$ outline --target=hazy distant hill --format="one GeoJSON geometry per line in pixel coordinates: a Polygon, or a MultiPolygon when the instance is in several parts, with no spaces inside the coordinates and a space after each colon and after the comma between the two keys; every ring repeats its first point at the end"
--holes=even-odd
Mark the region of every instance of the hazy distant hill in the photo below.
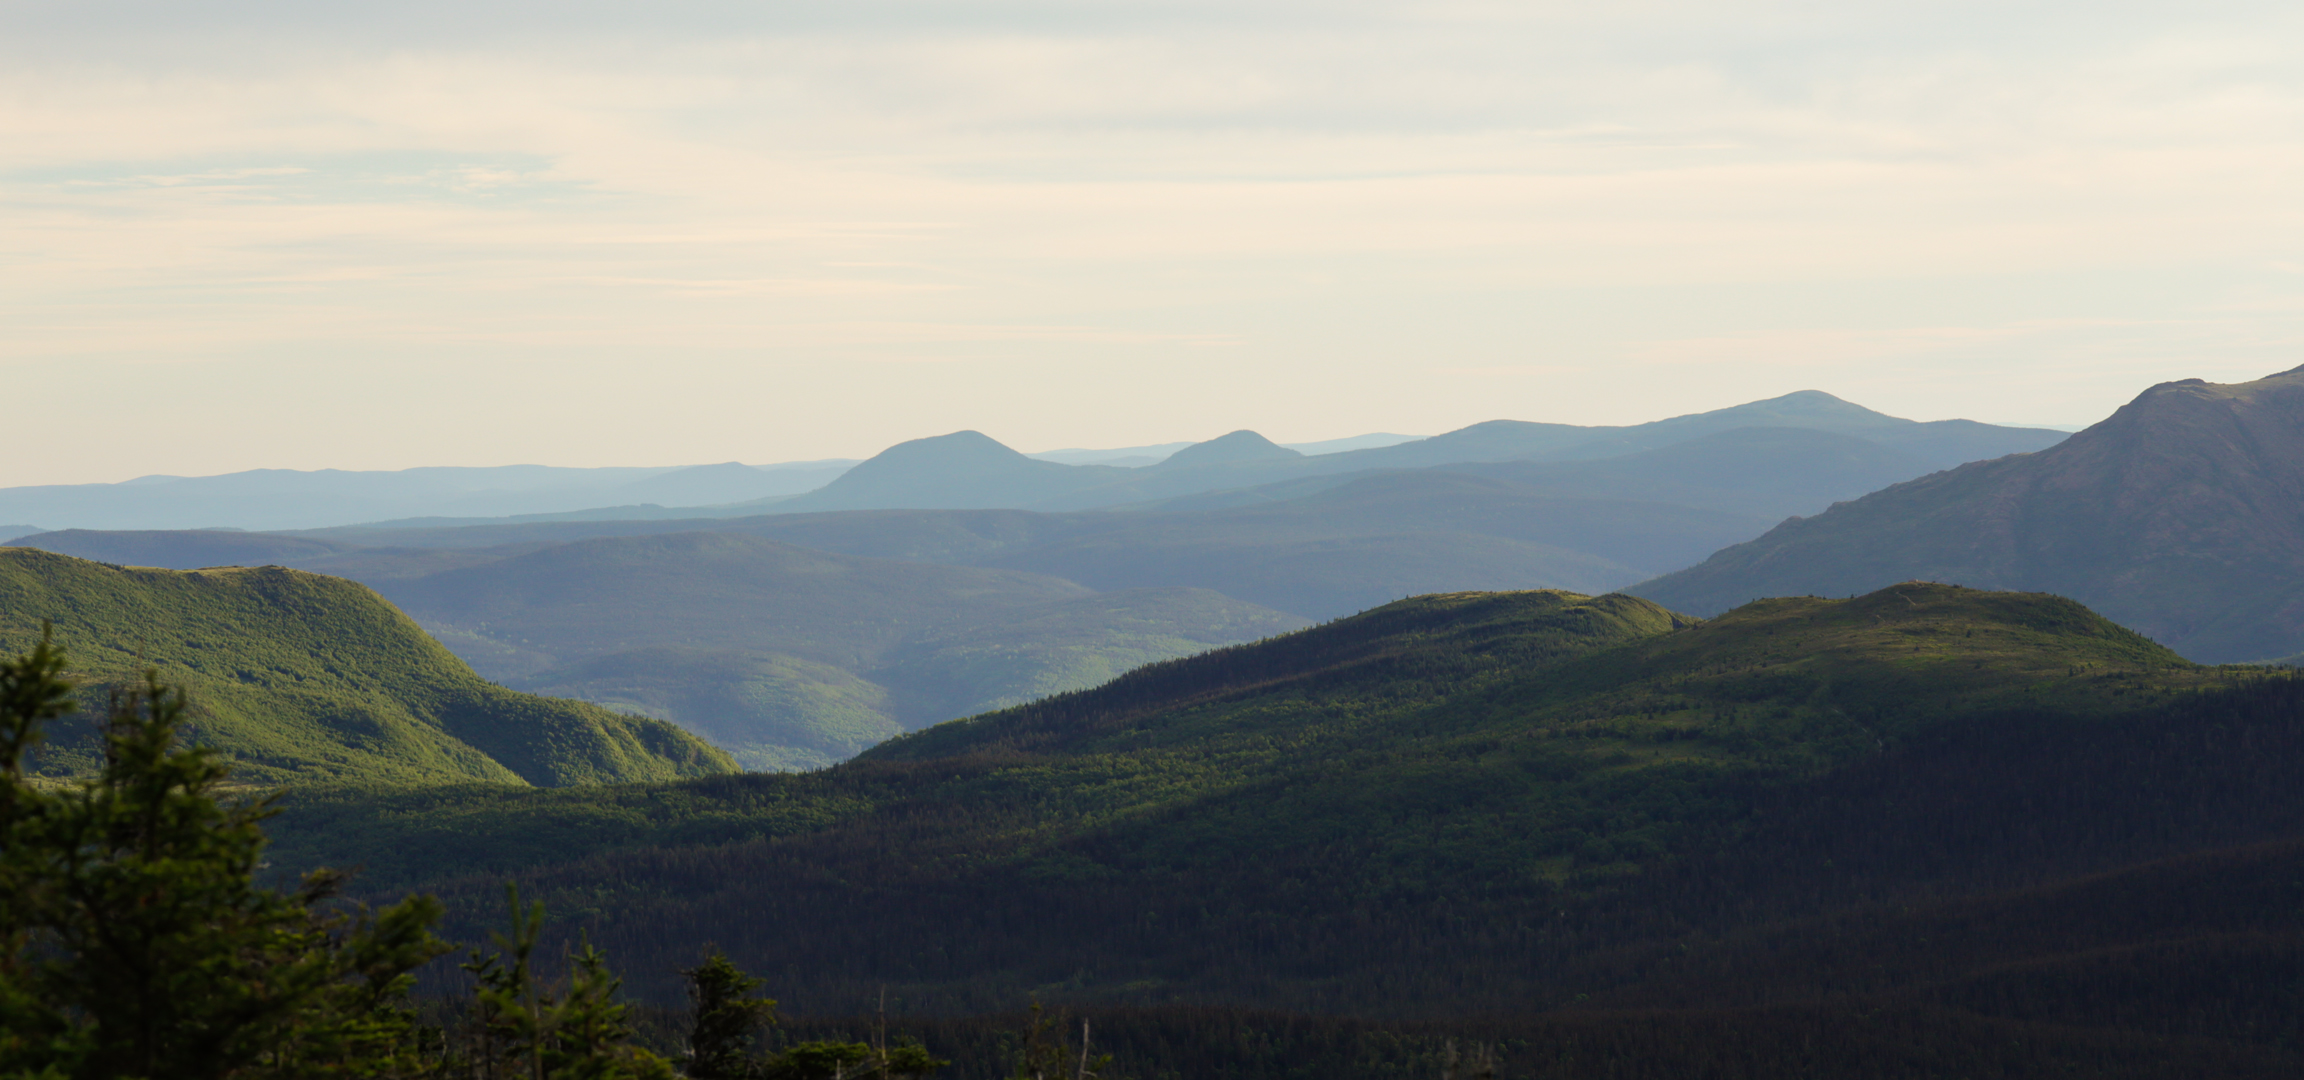
{"type": "MultiPolygon", "coordinates": [[[[1015,510],[875,510],[637,521],[514,522],[442,527],[359,527],[299,532],[293,536],[390,549],[505,549],[522,545],[552,544],[608,536],[634,536],[703,531],[728,531],[777,539],[803,547],[861,556],[961,563],[995,550],[1125,526],[1127,517],[1093,512],[1054,514],[1015,510]]],[[[29,546],[46,546],[66,534],[53,533],[18,541],[29,546]]],[[[146,548],[162,558],[174,549],[163,541],[146,548]]]]}
{"type": "MultiPolygon", "coordinates": [[[[1315,478],[1206,499],[1214,508],[1142,512],[1039,513],[1009,510],[881,510],[778,515],[717,521],[634,523],[633,530],[706,529],[764,537],[840,554],[1017,569],[1069,578],[1097,589],[1199,586],[1313,619],[1344,615],[1407,595],[1472,588],[1561,587],[1608,591],[1765,531],[1774,516],[1577,493],[1564,483],[1544,488],[1499,475],[1421,470],[1315,478]]],[[[338,543],[356,539],[395,547],[322,558],[299,565],[373,582],[492,559],[530,545],[626,531],[625,523],[556,523],[449,530],[332,530],[315,535],[338,543]],[[489,543],[506,546],[478,550],[441,547],[431,557],[403,546],[489,543]]],[[[22,541],[77,552],[64,533],[22,541]]],[[[152,561],[182,557],[156,542],[143,549],[152,561]]],[[[1602,492],[1622,479],[1604,477],[1581,490],[1602,492]]],[[[1709,495],[1730,503],[1746,496],[1733,489],[1709,495]]]]}
{"type": "MultiPolygon", "coordinates": [[[[893,446],[818,491],[761,508],[773,512],[873,509],[1015,508],[1069,510],[1140,504],[1332,475],[1493,462],[1574,462],[1623,457],[1752,429],[1793,429],[1842,439],[1827,455],[1870,454],[1866,475],[1882,484],[1971,461],[2045,448],[2065,437],[2060,431],[1998,427],[1962,420],[1922,423],[1890,417],[1814,391],[1629,427],[1591,427],[1496,420],[1425,439],[1311,456],[1280,447],[1249,430],[1179,449],[1154,465],[1126,469],[1031,459],[973,430],[893,446]]],[[[1838,484],[1831,489],[1841,498],[1865,492],[1838,484]]],[[[1691,475],[1681,487],[1702,486],[1703,478],[1691,475]]]]}
{"type": "Polygon", "coordinates": [[[1801,391],[1775,398],[1621,428],[1592,430],[1597,437],[1569,448],[1563,456],[1583,459],[1607,457],[1666,446],[1739,428],[1798,428],[1863,438],[1906,453],[1928,470],[1948,468],[1961,463],[2043,448],[2062,439],[2063,431],[2003,427],[1964,420],[1917,422],[1888,416],[1818,391],[1801,391]]]}
{"type": "MultiPolygon", "coordinates": [[[[26,548],[0,548],[0,654],[17,655],[38,639],[43,621],[52,622],[76,677],[94,695],[151,667],[191,692],[197,737],[235,758],[237,776],[256,782],[441,783],[479,780],[554,785],[659,779],[731,771],[731,760],[671,725],[621,715],[577,702],[534,697],[487,683],[367,588],[339,579],[278,568],[195,571],[130,570],[26,548]]],[[[97,762],[86,720],[66,728],[46,763],[53,770],[74,771],[97,762]]]]}
{"type": "MultiPolygon", "coordinates": [[[[1181,449],[1193,445],[1190,441],[1142,446],[1106,449],[1072,448],[1032,453],[1031,458],[1068,464],[1100,464],[1133,467],[1156,464],[1181,449]]],[[[1422,437],[1393,433],[1370,433],[1362,435],[1303,443],[1279,444],[1285,448],[1307,456],[1384,446],[1413,441],[1422,437]]]]}
{"type": "Polygon", "coordinates": [[[490,519],[639,521],[854,509],[1089,509],[1134,504],[1335,474],[1504,461],[1571,461],[1618,457],[1743,428],[1795,428],[1857,437],[1906,456],[1914,474],[2052,445],[2062,433],[1955,421],[1917,423],[1880,414],[1816,391],[1803,393],[1629,427],[1590,427],[1499,420],[1424,439],[1374,434],[1289,449],[1246,430],[1201,443],[1142,447],[1139,454],[1077,450],[1028,457],[973,430],[899,443],[861,465],[843,459],[750,467],[733,462],[677,468],[570,469],[535,466],[412,469],[393,472],[260,470],[210,477],[149,476],[122,483],[0,488],[0,520],[44,522],[46,528],[115,530],[219,528],[278,531],[383,523],[414,527],[490,524],[490,519]]]}
{"type": "Polygon", "coordinates": [[[116,483],[0,488],[0,520],[39,521],[54,529],[193,529],[223,527],[257,530],[304,529],[410,517],[493,517],[651,503],[693,506],[736,502],[797,493],[822,486],[853,463],[841,460],[754,467],[731,463],[690,467],[589,469],[534,466],[420,468],[396,471],[290,470],[268,469],[205,477],[152,476],[116,483]]]}
{"type": "Polygon", "coordinates": [[[843,556],[730,532],[583,540],[417,577],[376,580],[374,584],[485,673],[526,690],[582,697],[659,716],[707,735],[755,768],[826,765],[901,731],[1054,692],[1096,684],[1132,666],[1301,627],[1305,620],[1200,589],[1098,593],[1073,582],[1039,574],[843,556]]]}
{"type": "MultiPolygon", "coordinates": [[[[1373,470],[1312,476],[1253,487],[1210,492],[1138,504],[1127,509],[1169,511],[1215,510],[1302,499],[1378,476],[1393,484],[1429,486],[1435,495],[1450,491],[1449,477],[1479,477],[1530,495],[1700,508],[1732,515],[1744,523],[1765,526],[1790,515],[1807,513],[1928,472],[1926,464],[1908,453],[1863,438],[1803,428],[1739,428],[1612,458],[1559,462],[1467,462],[1407,470],[1373,470]]],[[[1678,541],[1672,524],[1661,523],[1651,539],[1672,554],[1628,558],[1638,565],[1677,565],[1716,550],[1690,551],[1678,541]]],[[[1715,532],[1689,542],[1711,541],[1715,532]]]]}
{"type": "Polygon", "coordinates": [[[69,529],[23,537],[19,546],[33,547],[111,564],[182,569],[229,566],[291,565],[360,549],[356,544],[321,539],[234,530],[126,530],[116,531],[69,529]]]}
{"type": "Polygon", "coordinates": [[[820,489],[779,504],[777,509],[786,512],[894,508],[959,509],[1025,506],[1126,476],[1126,469],[1102,465],[1069,465],[1030,458],[976,431],[963,431],[900,443],[863,462],[820,489]]]}
{"type": "MultiPolygon", "coordinates": [[[[2060,433],[1902,421],[1810,392],[1626,429],[1495,422],[1421,441],[1309,456],[1244,430],[1176,449],[1158,463],[1132,469],[1034,460],[973,431],[899,444],[804,496],[778,498],[748,518],[739,504],[683,521],[660,509],[473,524],[415,522],[279,534],[57,531],[17,542],[111,562],[179,567],[281,562],[379,587],[483,671],[518,685],[599,700],[708,731],[756,765],[822,764],[891,732],[1094,682],[1134,664],[1353,613],[1409,595],[1468,590],[1563,588],[1598,594],[1694,562],[1779,520],[1927,472],[1938,456],[2038,444],[2060,433]],[[1386,465],[1439,453],[1443,468],[1386,465]]],[[[633,483],[701,483],[744,466],[722,465],[639,479],[633,483]]]]}
{"type": "Polygon", "coordinates": [[[584,540],[491,563],[383,585],[386,595],[422,621],[461,627],[502,645],[507,655],[481,664],[482,672],[516,678],[561,662],[639,647],[663,645],[746,649],[780,653],[850,668],[869,663],[885,649],[928,627],[1090,595],[1090,590],[1069,581],[1026,573],[841,556],[741,534],[715,532],[584,540]]]}
{"type": "Polygon", "coordinates": [[[1635,591],[1686,611],[1715,612],[1757,596],[1854,593],[1910,578],[2055,592],[2074,597],[2198,660],[2237,660],[2284,656],[2304,649],[2304,368],[2248,383],[2216,386],[2196,379],[2155,385],[2107,420],[2039,453],[1973,464],[1892,487],[1809,518],[1786,522],[1760,538],[1720,552],[1702,564],[1646,583],[1635,591]]]}
{"type": "Polygon", "coordinates": [[[1450,466],[1450,470],[1509,479],[1534,489],[1563,495],[1647,501],[1705,508],[1777,521],[1787,516],[1808,513],[1944,467],[1898,447],[1867,438],[1809,428],[1751,427],[1726,430],[1616,457],[1567,462],[1519,462],[1450,466]]]}
{"type": "Polygon", "coordinates": [[[1625,427],[1583,426],[1498,420],[1411,442],[1314,458],[1319,472],[1428,467],[1467,462],[1590,460],[1651,450],[1741,428],[1798,428],[1862,438],[1908,454],[1923,472],[1946,468],[1965,462],[2040,449],[2063,439],[2064,432],[1987,425],[1964,420],[1918,422],[1887,416],[1818,391],[1800,391],[1782,397],[1625,427]]]}
{"type": "Polygon", "coordinates": [[[968,559],[975,564],[1035,569],[1101,588],[1194,585],[1315,619],[1340,617],[1409,595],[1473,589],[1562,588],[1601,593],[1639,579],[1638,567],[1680,565],[1765,527],[1767,518],[1666,504],[1558,496],[1509,480],[1444,472],[1364,475],[1299,497],[1203,511],[1113,514],[1106,528],[1000,548],[968,559]]]}
{"type": "MultiPolygon", "coordinates": [[[[527,690],[590,700],[678,723],[708,736],[755,768],[818,767],[909,728],[1106,680],[1129,667],[1301,627],[1306,619],[1196,588],[1094,590],[1041,574],[934,564],[982,555],[1003,545],[1115,524],[1110,515],[1054,516],[1008,511],[795,515],[751,520],[753,526],[850,553],[802,549],[761,534],[696,532],[692,521],[678,533],[508,543],[490,547],[357,547],[340,541],[230,532],[54,532],[23,542],[107,562],[192,568],[237,563],[288,563],[376,586],[483,674],[527,690]]],[[[436,530],[371,530],[393,536],[431,536],[436,530]]],[[[516,533],[575,526],[507,527],[516,533]]]]}

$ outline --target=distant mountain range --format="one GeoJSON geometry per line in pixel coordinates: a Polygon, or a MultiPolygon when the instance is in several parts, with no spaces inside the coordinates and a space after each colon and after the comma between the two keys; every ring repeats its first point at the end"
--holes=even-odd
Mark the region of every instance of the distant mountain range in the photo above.
{"type": "MultiPolygon", "coordinates": [[[[1163,444],[1109,449],[1073,448],[1027,454],[1031,458],[1065,464],[1094,464],[1135,467],[1157,464],[1176,452],[1194,444],[1189,441],[1163,444]]],[[[1344,438],[1302,443],[1284,443],[1283,447],[1308,456],[1393,445],[1417,440],[1422,437],[1389,433],[1371,433],[1344,438]]]]}
{"type": "MultiPolygon", "coordinates": [[[[46,485],[0,489],[0,518],[46,524],[0,525],[0,543],[33,533],[65,529],[310,529],[361,523],[456,524],[498,518],[533,520],[613,518],[633,520],[754,514],[786,497],[821,488],[858,462],[851,458],[755,465],[732,462],[691,466],[623,468],[566,468],[541,466],[443,467],[374,471],[268,469],[205,477],[153,475],[113,484],[46,485]]],[[[1193,442],[1105,450],[1059,450],[1030,456],[1052,462],[1114,466],[1153,466],[1193,442]]],[[[1303,454],[1316,455],[1412,441],[1416,436],[1373,434],[1290,446],[1303,454]]]]}
{"type": "Polygon", "coordinates": [[[1950,458],[2047,446],[2062,434],[1955,422],[1921,424],[1884,416],[1819,393],[1802,394],[1624,429],[1493,422],[1432,438],[1309,455],[1246,430],[1172,449],[1142,468],[1035,460],[973,431],[898,444],[810,493],[683,518],[677,511],[566,513],[483,523],[421,522],[289,532],[57,530],[13,542],[109,563],[177,568],[277,564],[350,578],[378,588],[483,674],[524,690],[582,698],[673,721],[708,737],[754,769],[825,765],[902,731],[1056,692],[1089,688],[1132,666],[1299,628],[1418,594],[1559,587],[1597,595],[1690,564],[1783,520],[1923,474],[1950,458]]]}
{"type": "MultiPolygon", "coordinates": [[[[411,517],[488,517],[556,513],[602,507],[699,506],[773,498],[819,488],[855,463],[844,459],[754,467],[737,463],[661,468],[560,468],[529,465],[477,468],[420,468],[397,471],[288,470],[268,469],[205,477],[150,476],[114,484],[51,485],[0,489],[0,519],[40,523],[44,529],[300,529],[411,517]]],[[[0,528],[0,542],[37,530],[19,526],[0,528]]]]}
{"type": "Polygon", "coordinates": [[[1274,444],[1252,431],[1241,431],[1176,451],[1156,464],[1137,468],[1043,461],[1019,453],[978,432],[966,431],[899,444],[867,460],[818,490],[775,504],[776,513],[866,509],[1017,509],[1068,510],[1132,506],[1198,494],[1331,476],[1478,463],[1525,462],[1567,463],[1619,458],[1743,430],[1788,429],[1842,437],[1849,447],[1874,458],[1878,475],[1914,476],[1970,461],[2045,448],[2064,438],[2063,432],[1998,427],[1959,420],[1922,423],[1889,417],[1814,390],[1773,399],[1623,428],[1493,421],[1424,439],[1310,457],[1274,444]]]}
{"type": "Polygon", "coordinates": [[[1786,521],[1757,539],[1722,550],[1701,564],[1639,585],[1631,590],[1679,610],[1708,615],[1760,596],[1850,595],[1915,578],[1994,588],[2046,591],[2073,597],[2199,661],[2236,661],[2286,657],[2304,650],[2304,367],[2252,382],[2219,386],[2194,378],[2153,386],[2106,420],[2038,453],[1975,463],[1892,486],[1810,517],[1786,521]]]}
{"type": "Polygon", "coordinates": [[[261,470],[210,477],[149,476],[127,482],[0,489],[0,519],[40,524],[0,528],[0,543],[41,530],[234,528],[269,532],[368,524],[452,526],[523,520],[671,520],[846,509],[1103,508],[1312,477],[1475,462],[1584,460],[1619,456],[1740,428],[1781,427],[1849,435],[1901,455],[1911,475],[1967,461],[2048,446],[2062,433],[1952,421],[1917,423],[1886,416],[1814,391],[1625,428],[1494,421],[1425,439],[1383,433],[1281,447],[1247,430],[1200,443],[1020,454],[975,431],[898,444],[865,462],[833,460],[749,466],[733,462],[679,468],[424,468],[390,472],[261,470]]]}

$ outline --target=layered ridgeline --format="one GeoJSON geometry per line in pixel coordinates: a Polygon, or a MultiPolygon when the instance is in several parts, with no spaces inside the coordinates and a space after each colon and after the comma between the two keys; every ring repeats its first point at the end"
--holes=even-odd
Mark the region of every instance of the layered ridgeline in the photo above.
{"type": "MultiPolygon", "coordinates": [[[[361,861],[383,888],[437,884],[464,918],[484,920],[500,898],[477,872],[519,876],[525,895],[568,898],[644,991],[671,999],[669,974],[709,938],[750,969],[779,972],[779,997],[805,1012],[864,1005],[881,986],[906,1011],[1008,1008],[1028,994],[1113,1002],[1202,1002],[1406,1014],[1539,1007],[1602,991],[1631,994],[1684,963],[1722,959],[1753,928],[2037,884],[2304,828],[2304,802],[2282,776],[2304,753],[2288,703],[2247,710],[2295,684],[2195,665],[2065,599],[1913,583],[1853,600],[1775,599],[1701,623],[1632,597],[1539,592],[1422,597],[1270,641],[1153,665],[1107,684],[898,738],[845,765],[807,775],[728,778],[569,795],[468,790],[306,799],[287,818],[282,864],[361,861]]],[[[1977,964],[2038,953],[2029,941],[1977,964]]]]}
{"type": "Polygon", "coordinates": [[[472,567],[376,584],[483,672],[524,690],[579,697],[672,720],[730,750],[750,768],[823,766],[903,731],[1060,691],[1092,686],[1137,665],[1300,628],[1304,620],[1200,589],[1147,589],[1098,593],[1070,581],[1030,573],[834,555],[740,533],[685,533],[666,536],[602,538],[555,546],[472,567]]]}
{"type": "Polygon", "coordinates": [[[2061,433],[1952,422],[1917,425],[1813,392],[1622,429],[1497,422],[1396,445],[1309,456],[1245,430],[1181,448],[1140,469],[1034,460],[973,432],[899,445],[817,492],[749,517],[537,521],[335,529],[289,535],[211,531],[55,531],[15,542],[114,563],[184,568],[275,563],[357,579],[386,593],[485,675],[530,691],[575,696],[677,722],[713,739],[755,769],[821,766],[901,731],[1098,682],[1132,666],[1338,618],[1407,596],[1451,591],[1552,588],[1599,594],[1697,561],[1778,521],[1966,458],[2049,444],[2061,433]],[[834,509],[838,507],[1101,506],[1129,501],[1128,512],[994,509],[834,509]]]}
{"type": "MultiPolygon", "coordinates": [[[[207,477],[147,476],[123,482],[0,488],[0,520],[40,522],[48,529],[297,529],[416,517],[492,517],[506,515],[549,515],[593,508],[593,516],[653,516],[664,506],[698,507],[775,498],[818,488],[854,464],[848,459],[749,466],[734,462],[683,467],[561,468],[531,465],[492,467],[435,467],[388,471],[262,469],[207,477]]],[[[0,541],[40,529],[0,526],[0,541]]]]}
{"type": "Polygon", "coordinates": [[[1787,521],[1758,539],[1721,551],[1697,566],[1655,579],[1633,589],[1668,605],[1705,614],[1757,597],[1806,594],[1845,596],[1911,578],[2068,594],[2196,659],[2241,662],[2304,652],[2304,368],[2248,383],[2220,385],[2193,379],[2154,386],[2107,420],[2039,453],[1978,463],[1904,483],[1803,519],[1787,521]]]}
{"type": "MultiPolygon", "coordinates": [[[[137,679],[147,667],[189,692],[196,737],[233,758],[237,778],[255,783],[326,782],[389,784],[468,782],[549,786],[655,780],[729,772],[735,765],[726,755],[673,726],[577,702],[530,696],[487,683],[371,590],[352,582],[276,567],[185,572],[113,566],[31,549],[0,548],[0,648],[13,656],[30,648],[48,622],[97,711],[106,688],[137,679]]],[[[94,733],[85,717],[60,731],[42,761],[45,771],[65,774],[95,765],[94,733]]]]}
{"type": "MultiPolygon", "coordinates": [[[[672,720],[709,735],[759,769],[827,764],[903,730],[1101,681],[1129,667],[1341,617],[1411,595],[1468,590],[1555,588],[1604,593],[1759,534],[1775,519],[1913,475],[1926,466],[1904,450],[1830,430],[1766,426],[1694,433],[1687,442],[1587,462],[1521,462],[1330,474],[1174,500],[1128,513],[997,510],[863,510],[682,521],[530,522],[481,526],[343,529],[314,534],[58,531],[18,542],[104,561],[181,568],[279,563],[367,582],[406,608],[486,675],[528,690],[586,698],[672,720]],[[891,566],[856,559],[942,564],[967,570],[891,566]],[[706,541],[701,529],[745,540],[706,541]]],[[[1242,432],[1173,454],[1174,468],[1208,472],[1311,460],[1242,432]]],[[[913,491],[961,490],[1000,473],[963,454],[913,491]]],[[[1070,468],[991,446],[986,453],[1038,476],[1070,468]]],[[[1495,436],[1462,447],[1463,454],[1510,453],[1511,440],[1495,436]]],[[[899,454],[874,469],[928,467],[899,454]]],[[[1922,427],[1837,404],[1888,426],[1922,427]]]]}
{"type": "MultiPolygon", "coordinates": [[[[1865,457],[1864,470],[1874,482],[1850,492],[1833,486],[1831,476],[1799,484],[1804,503],[1821,488],[1845,497],[1900,479],[1967,462],[2044,448],[2063,438],[2062,432],[2000,427],[1961,420],[1921,423],[1884,415],[1814,390],[1635,426],[1598,427],[1499,420],[1400,444],[1310,456],[1274,444],[1253,431],[1240,431],[1187,447],[1152,465],[1130,468],[1091,464],[1069,465],[1033,459],[973,430],[901,443],[852,468],[818,490],[774,504],[776,512],[876,509],[1024,508],[1054,511],[1130,505],[1292,481],[1464,464],[1507,462],[1570,463],[1622,458],[1740,431],[1794,431],[1829,437],[1825,448],[1808,450],[1808,458],[1865,457]]],[[[1622,469],[1555,468],[1543,478],[1571,491],[1604,490],[1622,469]]],[[[1713,450],[1706,458],[1740,452],[1731,445],[1713,450]]],[[[1775,507],[1740,506],[1767,516],[1775,507]]]]}
{"type": "MultiPolygon", "coordinates": [[[[225,532],[75,532],[36,538],[77,555],[138,565],[282,562],[371,584],[487,678],[512,687],[670,721],[725,748],[749,769],[784,769],[823,766],[901,732],[1054,693],[1096,685],[1132,667],[1301,628],[1305,619],[1198,588],[1117,586],[1102,592],[1044,574],[833,554],[745,532],[684,532],[483,548],[365,548],[308,538],[225,532]]],[[[956,528],[924,533],[859,521],[844,526],[868,551],[975,535],[956,528]]]]}

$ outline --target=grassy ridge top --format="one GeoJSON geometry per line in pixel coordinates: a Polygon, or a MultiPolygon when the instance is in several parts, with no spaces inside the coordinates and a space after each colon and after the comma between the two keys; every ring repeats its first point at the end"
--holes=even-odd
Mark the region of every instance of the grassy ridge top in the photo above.
{"type": "Polygon", "coordinates": [[[1831,711],[1869,719],[1937,716],[2011,704],[2071,707],[2091,711],[2112,707],[2135,678],[2164,688],[2191,685],[2205,669],[2069,599],[2042,593],[1995,592],[1926,582],[1908,582],[1844,601],[1803,596],[1755,601],[1681,633],[1595,659],[1558,679],[1519,690],[1507,699],[1508,708],[1532,710],[1574,702],[1580,711],[1644,716],[1676,711],[1662,706],[1678,700],[1718,709],[1765,702],[1780,710],[1831,711]]]}
{"type": "MultiPolygon", "coordinates": [[[[0,649],[21,653],[37,640],[43,620],[52,623],[77,679],[97,691],[150,667],[191,693],[198,738],[231,754],[239,777],[256,782],[432,783],[475,780],[545,785],[673,779],[729,771],[728,757],[673,727],[577,703],[520,694],[485,682],[371,590],[349,581],[275,567],[179,571],[118,567],[32,549],[0,548],[0,649]]],[[[86,765],[88,730],[61,730],[47,767],[65,771],[86,765]]]]}
{"type": "Polygon", "coordinates": [[[894,761],[988,753],[1077,751],[1117,728],[1138,731],[1140,722],[1262,697],[1281,696],[1314,699],[1375,694],[1393,701],[1430,701],[1508,670],[1544,667],[1579,654],[1670,631],[1690,622],[1646,600],[1619,595],[1592,598],[1558,589],[1502,593],[1452,593],[1410,598],[1293,634],[1141,668],[1102,686],[931,728],[881,745],[863,755],[865,760],[894,761]]]}

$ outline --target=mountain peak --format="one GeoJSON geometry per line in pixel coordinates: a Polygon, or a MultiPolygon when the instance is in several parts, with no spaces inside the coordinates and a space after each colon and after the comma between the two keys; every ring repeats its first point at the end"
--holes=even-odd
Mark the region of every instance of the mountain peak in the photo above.
{"type": "Polygon", "coordinates": [[[967,462],[1008,464],[1013,461],[1028,460],[1025,455],[972,428],[943,435],[905,441],[889,447],[859,466],[863,468],[878,462],[917,463],[931,461],[946,464],[967,462]]]}
{"type": "Polygon", "coordinates": [[[1243,429],[1183,448],[1160,463],[1162,467],[1175,466],[1191,466],[1294,459],[1302,457],[1300,453],[1275,444],[1257,432],[1243,429]]]}
{"type": "Polygon", "coordinates": [[[1810,389],[1773,397],[1692,416],[1707,417],[1759,417],[1852,423],[1868,426],[1905,425],[1913,422],[1877,412],[1822,391],[1810,389]]]}
{"type": "Polygon", "coordinates": [[[899,443],[850,469],[819,489],[776,504],[776,512],[898,508],[927,509],[1018,508],[1127,475],[1125,470],[1095,465],[1067,465],[1033,459],[975,430],[962,431],[899,443]]]}
{"type": "Polygon", "coordinates": [[[2164,382],[2151,386],[2107,419],[2040,452],[1977,462],[1875,492],[1717,553],[1704,563],[1637,587],[1640,594],[1700,615],[1750,597],[1863,592],[1903,577],[2066,594],[2199,660],[2238,661],[2286,655],[2304,644],[2304,513],[2297,509],[2304,486],[2304,371],[2244,383],[2164,382]]]}

